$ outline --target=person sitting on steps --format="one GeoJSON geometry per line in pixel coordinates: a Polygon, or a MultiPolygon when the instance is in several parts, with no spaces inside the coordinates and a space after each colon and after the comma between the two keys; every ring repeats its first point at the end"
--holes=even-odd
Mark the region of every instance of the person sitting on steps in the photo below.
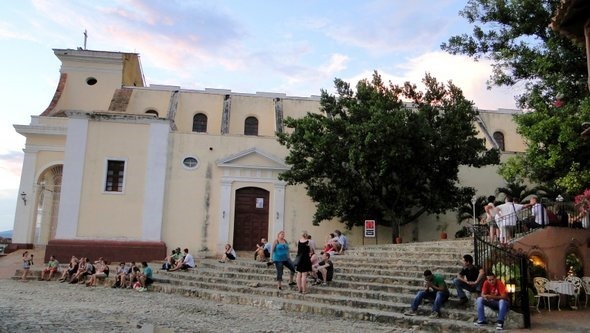
{"type": "Polygon", "coordinates": [[[473,265],[473,258],[470,254],[463,255],[463,269],[459,272],[457,276],[453,281],[454,286],[457,291],[457,295],[459,299],[459,304],[462,305],[466,304],[468,300],[464,291],[464,289],[470,292],[479,294],[481,290],[481,287],[485,279],[485,272],[481,267],[473,265]]]}
{"type": "Polygon", "coordinates": [[[191,269],[196,267],[193,256],[190,254],[188,248],[184,248],[184,258],[181,262],[180,260],[177,265],[173,268],[168,271],[185,270],[191,269]]]}
{"type": "Polygon", "coordinates": [[[45,280],[45,274],[48,274],[47,281],[50,281],[55,273],[58,271],[59,267],[59,263],[55,258],[53,255],[51,255],[46,267],[43,269],[41,275],[39,279],[40,281],[45,280]]]}
{"type": "Polygon", "coordinates": [[[338,236],[338,242],[340,246],[340,248],[338,254],[343,254],[346,249],[347,251],[348,247],[348,241],[346,236],[342,234],[340,230],[335,230],[334,232],[336,236],[337,238],[338,236]]]}
{"type": "Polygon", "coordinates": [[[265,239],[267,238],[261,238],[261,240],[260,244],[256,244],[256,250],[254,255],[254,259],[257,261],[264,262],[268,261],[270,257],[271,244],[265,239]]]}
{"type": "Polygon", "coordinates": [[[74,256],[72,256],[68,267],[62,274],[62,275],[58,281],[62,282],[69,281],[77,272],[79,259],[74,256]]]}
{"type": "Polygon", "coordinates": [[[312,270],[312,275],[316,280],[316,284],[327,285],[328,282],[332,281],[333,277],[334,269],[332,261],[330,259],[330,253],[324,252],[322,255],[322,259],[318,264],[313,265],[312,270]]]}
{"type": "Polygon", "coordinates": [[[439,318],[441,314],[441,310],[443,303],[447,301],[449,297],[449,291],[441,274],[434,274],[429,270],[424,270],[424,276],[425,282],[424,289],[419,291],[416,295],[411,305],[411,309],[404,314],[412,317],[417,314],[417,310],[423,299],[427,299],[434,300],[432,307],[432,312],[430,316],[432,318],[439,318]]]}
{"type": "Polygon", "coordinates": [[[237,256],[236,253],[230,243],[226,244],[224,248],[224,252],[221,258],[220,263],[226,263],[226,262],[235,260],[237,256]]]}
{"type": "Polygon", "coordinates": [[[509,299],[504,283],[496,278],[495,274],[490,271],[486,275],[486,281],[483,283],[481,296],[476,300],[477,318],[476,326],[482,326],[487,325],[485,314],[485,306],[489,307],[494,310],[498,311],[496,330],[503,330],[505,317],[510,308],[509,299]]]}
{"type": "Polygon", "coordinates": [[[100,278],[104,278],[108,277],[110,268],[109,267],[107,262],[101,257],[95,264],[95,273],[90,275],[90,279],[86,282],[86,286],[96,286],[97,279],[100,278]]]}

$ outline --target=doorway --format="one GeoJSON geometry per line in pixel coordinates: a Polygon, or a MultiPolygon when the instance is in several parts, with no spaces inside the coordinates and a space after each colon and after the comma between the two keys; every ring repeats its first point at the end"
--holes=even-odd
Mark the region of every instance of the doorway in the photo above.
{"type": "Polygon", "coordinates": [[[261,238],[268,236],[269,214],[269,192],[263,189],[255,187],[246,187],[237,190],[235,196],[234,226],[233,241],[233,246],[236,251],[254,251],[261,238]]]}

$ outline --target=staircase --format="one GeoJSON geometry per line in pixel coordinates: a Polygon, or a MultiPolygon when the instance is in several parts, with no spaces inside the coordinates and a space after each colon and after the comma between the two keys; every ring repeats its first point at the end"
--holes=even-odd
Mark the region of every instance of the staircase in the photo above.
{"type": "MultiPolygon", "coordinates": [[[[444,241],[366,246],[349,250],[345,254],[331,257],[335,267],[334,280],[327,286],[310,286],[306,295],[297,293],[295,286],[290,287],[283,283],[283,290],[278,290],[275,281],[276,271],[274,267],[255,261],[250,257],[243,256],[230,263],[220,263],[215,259],[200,259],[196,270],[185,272],[180,271],[170,272],[159,270],[161,263],[153,263],[155,284],[150,288],[154,291],[181,295],[187,297],[195,297],[220,302],[283,310],[290,312],[302,312],[325,316],[339,317],[348,320],[361,320],[388,323],[395,327],[411,329],[422,332],[494,332],[494,325],[479,328],[473,324],[476,318],[473,295],[467,305],[460,306],[451,282],[460,270],[462,256],[473,252],[472,239],[444,241]],[[404,315],[415,295],[423,287],[423,271],[429,268],[433,273],[444,275],[452,295],[442,308],[442,318],[434,319],[427,317],[431,312],[431,304],[423,304],[418,310],[418,315],[414,317],[404,315]]],[[[522,327],[522,316],[511,311],[505,324],[506,329],[522,327]]],[[[496,319],[494,311],[485,311],[489,322],[494,323],[496,319]]],[[[31,280],[39,276],[39,271],[31,273],[31,280]]],[[[284,279],[288,278],[289,270],[285,269],[284,279]]],[[[21,273],[18,269],[14,278],[19,278],[21,273]]]]}
{"type": "MultiPolygon", "coordinates": [[[[452,285],[452,280],[460,270],[462,255],[472,253],[472,240],[461,240],[388,245],[366,246],[350,250],[346,254],[331,257],[335,268],[334,281],[327,286],[311,286],[305,295],[297,293],[295,287],[278,290],[274,280],[276,272],[274,266],[269,267],[250,258],[241,258],[231,263],[220,263],[212,259],[204,259],[198,262],[198,269],[192,272],[174,272],[158,271],[154,291],[179,294],[189,297],[196,297],[230,303],[339,317],[349,320],[362,320],[389,323],[393,326],[432,332],[484,332],[493,331],[494,326],[477,327],[473,324],[476,318],[473,302],[466,306],[460,306],[452,285]],[[415,317],[403,316],[415,295],[423,287],[423,272],[427,269],[444,276],[452,295],[442,309],[442,318],[432,319],[427,316],[431,313],[431,304],[424,304],[418,309],[419,315],[415,317]]],[[[505,324],[506,329],[520,326],[518,314],[511,314],[505,324]]],[[[489,322],[495,323],[495,312],[489,311],[489,322]]],[[[286,268],[284,278],[289,276],[286,268]]]]}

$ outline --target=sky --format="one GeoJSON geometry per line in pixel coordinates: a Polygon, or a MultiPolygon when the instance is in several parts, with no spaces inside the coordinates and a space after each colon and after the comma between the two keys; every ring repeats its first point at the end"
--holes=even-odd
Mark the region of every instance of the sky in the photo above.
{"type": "Polygon", "coordinates": [[[320,94],[321,89],[333,92],[333,80],[339,78],[354,84],[377,70],[385,80],[398,84],[408,81],[419,84],[425,73],[430,73],[440,81],[452,80],[479,109],[515,108],[514,91],[504,88],[487,89],[486,82],[491,72],[490,64],[485,61],[475,62],[466,57],[449,55],[439,48],[451,36],[470,32],[473,28],[457,13],[465,7],[467,0],[322,0],[274,1],[250,0],[212,0],[208,1],[172,0],[103,0],[99,1],[75,0],[0,0],[0,99],[4,109],[0,111],[0,231],[12,229],[19,187],[25,139],[14,130],[13,124],[28,125],[32,115],[39,115],[49,105],[58,83],[60,63],[51,50],[84,47],[84,30],[88,33],[87,50],[139,52],[147,84],[175,85],[185,89],[221,88],[243,93],[276,92],[303,97],[320,94]]]}

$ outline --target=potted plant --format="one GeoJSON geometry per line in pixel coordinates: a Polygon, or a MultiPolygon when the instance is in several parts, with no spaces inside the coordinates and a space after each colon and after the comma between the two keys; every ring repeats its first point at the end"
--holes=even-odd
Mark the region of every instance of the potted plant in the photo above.
{"type": "Polygon", "coordinates": [[[448,226],[448,222],[440,222],[439,216],[437,214],[436,218],[439,223],[437,227],[437,230],[440,231],[440,239],[444,239],[443,240],[448,238],[447,231],[448,226]]]}

